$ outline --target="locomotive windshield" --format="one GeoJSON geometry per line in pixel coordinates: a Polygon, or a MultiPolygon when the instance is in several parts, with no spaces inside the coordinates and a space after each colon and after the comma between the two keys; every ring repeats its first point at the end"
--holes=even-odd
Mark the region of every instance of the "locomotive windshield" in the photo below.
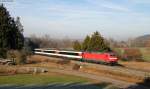
{"type": "Polygon", "coordinates": [[[110,56],[115,57],[116,55],[111,53],[110,56]]]}

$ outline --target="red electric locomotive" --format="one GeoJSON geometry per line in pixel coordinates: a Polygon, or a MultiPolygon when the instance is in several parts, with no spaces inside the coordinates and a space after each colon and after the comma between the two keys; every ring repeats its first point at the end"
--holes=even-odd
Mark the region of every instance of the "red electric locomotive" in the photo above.
{"type": "Polygon", "coordinates": [[[117,63],[118,59],[114,54],[115,53],[105,53],[91,52],[83,52],[82,55],[82,57],[84,60],[96,62],[101,62],[110,64],[114,64],[117,63]]]}

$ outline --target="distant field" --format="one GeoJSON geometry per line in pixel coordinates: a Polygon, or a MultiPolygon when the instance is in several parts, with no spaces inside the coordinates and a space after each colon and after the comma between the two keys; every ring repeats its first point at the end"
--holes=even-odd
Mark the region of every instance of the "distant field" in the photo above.
{"type": "Polygon", "coordinates": [[[138,48],[140,49],[143,56],[143,58],[145,61],[149,61],[150,63],[150,48],[138,48]]]}
{"type": "Polygon", "coordinates": [[[34,75],[28,74],[24,74],[22,75],[18,75],[4,76],[0,76],[0,85],[7,84],[21,85],[36,84],[40,84],[40,85],[52,83],[78,83],[76,82],[80,83],[83,83],[90,82],[89,80],[81,77],[66,75],[60,75],[56,74],[46,75],[34,75]]]}

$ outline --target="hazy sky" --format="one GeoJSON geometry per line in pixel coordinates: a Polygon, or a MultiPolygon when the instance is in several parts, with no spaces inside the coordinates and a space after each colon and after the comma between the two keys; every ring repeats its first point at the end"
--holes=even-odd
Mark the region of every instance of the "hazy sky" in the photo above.
{"type": "Polygon", "coordinates": [[[150,0],[14,0],[13,2],[5,3],[5,5],[8,9],[13,17],[19,16],[21,17],[21,21],[24,27],[24,32],[25,36],[29,36],[32,34],[40,35],[47,34],[51,36],[51,37],[64,38],[62,37],[78,38],[82,39],[84,37],[88,34],[90,34],[96,30],[100,32],[103,36],[107,38],[111,37],[117,39],[126,39],[129,37],[134,37],[146,34],[150,34],[150,0]]]}

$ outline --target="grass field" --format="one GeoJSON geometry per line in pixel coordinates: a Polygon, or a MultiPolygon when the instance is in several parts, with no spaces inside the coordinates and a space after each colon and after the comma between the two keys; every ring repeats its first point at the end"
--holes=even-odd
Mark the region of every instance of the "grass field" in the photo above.
{"type": "Polygon", "coordinates": [[[73,82],[78,83],[76,82],[80,83],[83,83],[90,82],[89,80],[81,77],[66,75],[60,75],[56,74],[55,76],[55,74],[51,75],[36,75],[28,74],[24,74],[22,75],[18,75],[4,76],[0,76],[0,85],[7,84],[18,85],[22,85],[35,84],[39,84],[37,85],[41,84],[39,85],[54,83],[75,83],[73,82]]]}
{"type": "Polygon", "coordinates": [[[21,87],[16,89],[44,89],[46,88],[51,89],[105,89],[103,88],[112,89],[119,89],[115,86],[111,85],[108,83],[94,83],[93,80],[88,79],[80,77],[69,75],[62,75],[64,74],[60,75],[56,74],[45,75],[41,75],[37,74],[39,75],[25,74],[20,74],[16,75],[2,76],[0,76],[0,89],[12,89],[17,87],[21,87]],[[71,88],[66,88],[66,87],[70,87],[71,88]],[[67,85],[62,85],[65,84],[67,85]],[[51,84],[53,85],[50,85],[51,84]]]}

